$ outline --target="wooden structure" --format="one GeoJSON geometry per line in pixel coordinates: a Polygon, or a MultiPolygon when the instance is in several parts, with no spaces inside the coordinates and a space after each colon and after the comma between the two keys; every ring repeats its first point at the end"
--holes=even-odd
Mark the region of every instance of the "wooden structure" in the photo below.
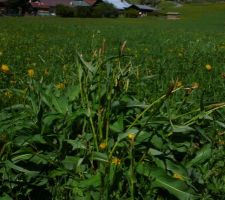
{"type": "Polygon", "coordinates": [[[180,19],[180,16],[181,14],[177,12],[167,12],[166,14],[166,18],[169,20],[175,20],[180,19]]]}

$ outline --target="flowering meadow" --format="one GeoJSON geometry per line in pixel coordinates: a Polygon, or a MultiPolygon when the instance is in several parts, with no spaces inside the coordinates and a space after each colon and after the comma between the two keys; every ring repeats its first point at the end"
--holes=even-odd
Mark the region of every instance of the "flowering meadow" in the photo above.
{"type": "Polygon", "coordinates": [[[0,18],[0,194],[0,200],[26,200],[44,199],[64,200],[127,199],[160,200],[225,199],[225,176],[224,172],[225,162],[225,51],[225,5],[221,4],[187,5],[174,10],[182,13],[180,20],[170,21],[162,17],[151,17],[132,19],[123,18],[113,19],[65,19],[54,17],[43,17],[0,18]]]}

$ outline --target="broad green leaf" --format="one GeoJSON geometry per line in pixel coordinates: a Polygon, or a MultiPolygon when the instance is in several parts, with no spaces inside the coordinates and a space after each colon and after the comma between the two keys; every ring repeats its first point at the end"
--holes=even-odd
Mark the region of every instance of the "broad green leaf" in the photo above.
{"type": "Polygon", "coordinates": [[[50,113],[44,117],[43,122],[43,128],[42,132],[47,128],[49,128],[55,120],[60,119],[64,118],[63,117],[63,114],[55,113],[50,113]]]}
{"type": "Polygon", "coordinates": [[[79,95],[80,91],[80,89],[79,85],[74,85],[70,87],[69,87],[67,91],[66,95],[71,103],[73,101],[76,100],[79,95]]]}
{"type": "Polygon", "coordinates": [[[58,177],[63,177],[61,176],[65,175],[69,173],[65,170],[63,169],[55,169],[57,170],[53,170],[49,173],[49,177],[53,178],[58,177]]]}
{"type": "Polygon", "coordinates": [[[85,188],[94,187],[98,187],[101,183],[101,177],[99,173],[95,175],[90,177],[91,178],[85,179],[87,180],[80,181],[79,186],[80,187],[85,188]]]}
{"type": "Polygon", "coordinates": [[[186,179],[188,178],[188,174],[186,169],[185,168],[185,167],[178,163],[175,163],[174,161],[167,159],[163,162],[165,162],[165,165],[166,169],[172,172],[174,173],[172,174],[178,174],[182,176],[182,177],[186,179]]]}
{"type": "Polygon", "coordinates": [[[24,173],[28,175],[35,176],[39,174],[39,172],[35,171],[31,171],[17,165],[16,165],[8,160],[6,161],[5,162],[6,167],[13,169],[20,172],[24,173]]]}
{"type": "Polygon", "coordinates": [[[107,154],[106,154],[99,152],[93,152],[92,154],[92,158],[93,160],[97,160],[103,162],[108,162],[108,158],[107,154]]]}
{"type": "Polygon", "coordinates": [[[175,125],[174,124],[173,129],[172,131],[176,133],[189,133],[195,131],[194,129],[186,125],[175,125]]]}
{"type": "Polygon", "coordinates": [[[73,150],[78,149],[86,149],[86,147],[81,141],[77,140],[65,140],[68,144],[72,145],[73,150]]]}
{"type": "Polygon", "coordinates": [[[18,155],[14,157],[10,160],[14,161],[12,162],[15,163],[22,161],[31,159],[33,155],[31,154],[21,154],[23,155],[18,155]]]}
{"type": "Polygon", "coordinates": [[[3,194],[2,198],[1,196],[0,199],[1,200],[13,200],[13,198],[12,198],[7,194],[3,194]]]}
{"type": "Polygon", "coordinates": [[[119,133],[123,132],[124,128],[123,122],[123,118],[121,116],[118,120],[111,125],[110,124],[110,129],[114,132],[119,133]]]}
{"type": "Polygon", "coordinates": [[[66,157],[62,162],[64,166],[67,170],[74,170],[75,169],[79,158],[72,156],[66,156],[66,157]]]}
{"type": "Polygon", "coordinates": [[[57,112],[64,114],[66,114],[68,111],[69,110],[68,105],[68,99],[67,101],[66,97],[60,97],[58,98],[54,96],[52,96],[52,103],[57,112]]]}
{"type": "Polygon", "coordinates": [[[211,146],[210,144],[207,144],[205,145],[197,152],[195,157],[190,161],[186,164],[186,167],[190,167],[194,165],[200,164],[204,162],[209,159],[212,155],[212,151],[211,146]]]}
{"type": "Polygon", "coordinates": [[[175,196],[180,200],[190,200],[197,199],[197,198],[196,194],[195,196],[193,190],[186,185],[185,182],[174,178],[167,175],[165,171],[159,168],[152,167],[145,164],[139,163],[136,169],[139,174],[146,176],[152,179],[152,186],[162,188],[166,190],[170,193],[175,196]]]}
{"type": "Polygon", "coordinates": [[[29,141],[29,142],[33,142],[42,144],[46,144],[47,143],[43,137],[43,136],[39,134],[35,134],[37,135],[32,136],[30,140],[29,141]]]}
{"type": "Polygon", "coordinates": [[[148,141],[152,136],[152,133],[151,132],[141,131],[138,135],[135,140],[137,144],[141,144],[140,143],[148,141]]]}
{"type": "Polygon", "coordinates": [[[220,127],[225,128],[225,123],[220,122],[220,121],[217,120],[215,121],[220,127]]]}
{"type": "Polygon", "coordinates": [[[149,148],[148,153],[149,154],[155,156],[162,155],[163,153],[162,152],[157,150],[158,149],[149,148]]]}

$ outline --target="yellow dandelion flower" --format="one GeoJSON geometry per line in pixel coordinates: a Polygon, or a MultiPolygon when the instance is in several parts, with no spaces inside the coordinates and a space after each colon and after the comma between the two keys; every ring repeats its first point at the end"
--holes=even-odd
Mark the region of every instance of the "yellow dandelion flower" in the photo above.
{"type": "Polygon", "coordinates": [[[180,180],[184,180],[184,177],[181,175],[177,173],[174,173],[173,176],[173,178],[180,180]]]}
{"type": "Polygon", "coordinates": [[[64,89],[65,88],[65,84],[63,83],[59,83],[54,86],[58,89],[64,89]]]}
{"type": "Polygon", "coordinates": [[[190,88],[195,89],[199,88],[199,84],[197,82],[193,82],[195,83],[192,83],[192,87],[190,88]]]}
{"type": "Polygon", "coordinates": [[[207,71],[211,71],[212,70],[212,66],[210,64],[206,64],[205,67],[207,71]]]}
{"type": "Polygon", "coordinates": [[[133,141],[135,137],[135,134],[133,133],[129,133],[128,135],[128,139],[132,140],[133,141]]]}
{"type": "Polygon", "coordinates": [[[102,150],[106,149],[107,145],[106,143],[100,143],[99,148],[102,150]]]}
{"type": "Polygon", "coordinates": [[[35,69],[28,69],[28,71],[27,72],[29,77],[33,77],[35,73],[34,70],[35,69]]]}
{"type": "Polygon", "coordinates": [[[0,71],[2,71],[4,73],[8,73],[10,70],[8,65],[4,64],[3,64],[0,69],[0,71]]]}
{"type": "Polygon", "coordinates": [[[111,162],[113,163],[111,164],[120,165],[121,164],[121,160],[119,158],[115,157],[114,157],[111,162]]]}

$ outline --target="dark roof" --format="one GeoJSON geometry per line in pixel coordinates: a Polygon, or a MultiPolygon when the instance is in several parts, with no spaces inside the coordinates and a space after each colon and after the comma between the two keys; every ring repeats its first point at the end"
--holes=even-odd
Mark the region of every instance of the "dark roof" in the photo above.
{"type": "Polygon", "coordinates": [[[8,0],[0,0],[0,3],[6,2],[8,0]]]}
{"type": "Polygon", "coordinates": [[[134,7],[140,10],[149,11],[155,11],[156,9],[147,5],[135,4],[134,4],[130,7],[134,7]]]}
{"type": "Polygon", "coordinates": [[[91,6],[92,5],[93,5],[98,1],[96,0],[84,0],[85,2],[91,6]]]}
{"type": "Polygon", "coordinates": [[[46,4],[50,7],[55,7],[57,5],[62,5],[71,6],[72,4],[72,0],[42,0],[40,1],[46,4]]]}
{"type": "Polygon", "coordinates": [[[49,8],[49,7],[46,3],[42,2],[37,2],[39,1],[35,2],[32,2],[30,3],[33,8],[49,8]]]}

